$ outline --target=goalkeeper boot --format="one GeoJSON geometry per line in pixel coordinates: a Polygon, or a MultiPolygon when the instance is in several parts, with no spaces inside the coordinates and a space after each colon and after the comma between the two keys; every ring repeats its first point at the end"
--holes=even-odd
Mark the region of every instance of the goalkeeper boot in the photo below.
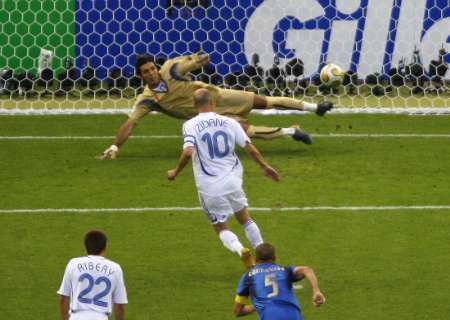
{"type": "Polygon", "coordinates": [[[322,101],[318,103],[316,113],[318,116],[322,116],[327,112],[329,111],[334,107],[333,102],[329,101],[322,101]]]}
{"type": "Polygon", "coordinates": [[[255,266],[255,262],[251,253],[250,249],[246,248],[243,248],[241,252],[241,259],[244,264],[246,269],[250,269],[255,266]]]}
{"type": "Polygon", "coordinates": [[[300,128],[298,125],[294,125],[290,127],[295,129],[294,135],[293,133],[292,138],[297,141],[300,141],[308,145],[311,145],[312,143],[312,139],[310,135],[302,130],[300,128]]]}

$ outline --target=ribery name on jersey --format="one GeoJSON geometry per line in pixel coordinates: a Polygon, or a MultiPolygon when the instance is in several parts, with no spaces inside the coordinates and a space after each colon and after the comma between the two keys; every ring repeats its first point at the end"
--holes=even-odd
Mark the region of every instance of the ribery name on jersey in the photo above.
{"type": "Polygon", "coordinates": [[[115,271],[111,269],[108,265],[101,263],[96,263],[90,262],[88,263],[78,263],[77,268],[80,273],[90,271],[94,271],[94,270],[107,276],[108,276],[112,275],[115,271]]]}

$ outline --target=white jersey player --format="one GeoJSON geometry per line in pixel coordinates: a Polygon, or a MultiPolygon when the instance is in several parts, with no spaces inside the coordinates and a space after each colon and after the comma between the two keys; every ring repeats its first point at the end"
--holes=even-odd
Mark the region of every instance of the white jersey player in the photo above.
{"type": "Polygon", "coordinates": [[[63,279],[60,288],[57,292],[60,296],[60,311],[63,320],[106,320],[112,314],[113,308],[116,320],[124,320],[124,305],[128,303],[126,290],[124,282],[123,272],[119,264],[105,258],[106,245],[107,239],[103,232],[94,230],[87,233],[85,237],[85,245],[88,255],[71,259],[66,267],[63,279]]]}
{"type": "Polygon", "coordinates": [[[212,112],[204,112],[183,124],[183,131],[184,141],[183,150],[192,146],[195,150],[195,155],[193,158],[193,169],[197,188],[200,194],[207,195],[214,195],[218,196],[233,192],[242,190],[242,180],[243,168],[234,150],[236,144],[244,148],[246,144],[251,142],[238,122],[233,119],[216,114],[212,112]]]}
{"type": "Polygon", "coordinates": [[[183,124],[183,134],[184,138],[183,151],[175,169],[167,171],[168,179],[173,181],[186,165],[191,157],[193,158],[193,169],[200,202],[202,207],[207,214],[214,228],[226,248],[240,255],[246,267],[251,267],[254,263],[249,249],[243,247],[236,235],[230,230],[227,221],[230,215],[234,214],[237,219],[244,228],[247,237],[254,249],[263,242],[259,228],[251,218],[247,210],[247,199],[242,187],[243,168],[235,152],[235,145],[237,144],[246,150],[251,157],[260,165],[266,175],[278,182],[278,173],[267,164],[259,152],[254,146],[238,122],[233,119],[219,115],[213,112],[214,105],[209,91],[205,89],[198,89],[194,94],[194,103],[200,114],[183,124]]]}

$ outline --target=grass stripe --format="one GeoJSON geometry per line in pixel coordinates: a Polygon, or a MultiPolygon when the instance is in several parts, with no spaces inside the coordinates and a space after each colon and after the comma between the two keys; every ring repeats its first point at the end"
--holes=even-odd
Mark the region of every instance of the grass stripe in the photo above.
{"type": "MultiPolygon", "coordinates": [[[[406,133],[392,134],[365,133],[353,134],[332,134],[311,134],[315,138],[450,138],[450,134],[410,134],[406,133]]],[[[114,139],[116,136],[0,136],[0,140],[105,140],[114,139]]],[[[139,135],[137,136],[130,136],[130,138],[135,139],[171,139],[182,138],[178,135],[139,135]]]]}
{"type": "MultiPolygon", "coordinates": [[[[420,211],[433,210],[450,210],[450,205],[413,205],[409,206],[328,206],[306,207],[283,207],[279,208],[259,207],[249,207],[250,211],[268,212],[279,211],[351,211],[355,212],[360,211],[383,211],[406,210],[416,210],[420,211]]],[[[201,211],[201,207],[142,207],[140,208],[36,208],[14,209],[0,209],[0,213],[66,213],[113,212],[157,212],[180,211],[201,211]]]]}

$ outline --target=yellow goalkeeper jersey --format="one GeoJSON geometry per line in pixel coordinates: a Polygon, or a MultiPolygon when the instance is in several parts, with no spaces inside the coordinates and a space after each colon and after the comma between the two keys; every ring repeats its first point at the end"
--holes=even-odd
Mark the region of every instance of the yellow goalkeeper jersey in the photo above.
{"type": "Polygon", "coordinates": [[[239,120],[245,120],[253,105],[253,93],[235,90],[231,90],[221,89],[215,86],[198,81],[189,80],[186,73],[202,67],[196,63],[196,54],[189,56],[183,56],[167,60],[160,69],[161,80],[158,86],[154,88],[150,88],[146,85],[142,94],[138,95],[134,104],[133,109],[129,116],[134,119],[138,120],[151,111],[156,111],[161,112],[173,117],[184,119],[189,119],[197,115],[197,111],[193,103],[193,94],[197,89],[202,88],[208,89],[216,103],[215,110],[216,113],[233,117],[239,120]]]}

